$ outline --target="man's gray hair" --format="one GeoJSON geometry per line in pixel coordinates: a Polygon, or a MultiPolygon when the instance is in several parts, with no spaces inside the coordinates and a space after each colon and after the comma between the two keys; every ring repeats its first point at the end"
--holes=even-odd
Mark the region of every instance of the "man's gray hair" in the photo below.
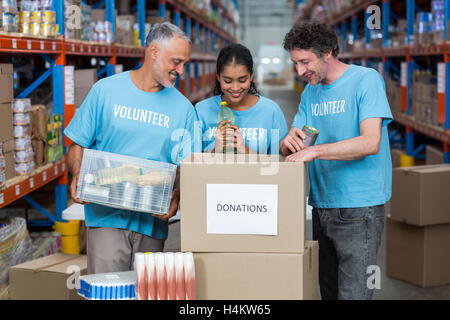
{"type": "Polygon", "coordinates": [[[162,23],[157,23],[152,26],[151,27],[146,39],[146,43],[145,47],[148,48],[151,43],[156,43],[160,45],[168,41],[177,36],[189,42],[189,44],[193,44],[191,40],[185,32],[175,25],[167,21],[162,23]]]}

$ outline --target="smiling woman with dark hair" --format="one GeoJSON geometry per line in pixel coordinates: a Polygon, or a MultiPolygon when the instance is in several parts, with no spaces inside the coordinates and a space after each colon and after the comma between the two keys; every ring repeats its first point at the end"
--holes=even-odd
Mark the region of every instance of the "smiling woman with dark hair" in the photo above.
{"type": "Polygon", "coordinates": [[[231,44],[222,49],[217,57],[215,96],[198,103],[195,108],[199,119],[202,124],[203,150],[210,152],[222,152],[224,146],[235,148],[238,153],[252,153],[279,154],[279,142],[288,134],[286,121],[280,107],[273,101],[260,95],[253,80],[254,73],[253,64],[253,58],[250,52],[245,46],[238,44],[231,44]],[[232,111],[235,120],[233,125],[226,121],[217,122],[220,105],[224,100],[232,111]]]}

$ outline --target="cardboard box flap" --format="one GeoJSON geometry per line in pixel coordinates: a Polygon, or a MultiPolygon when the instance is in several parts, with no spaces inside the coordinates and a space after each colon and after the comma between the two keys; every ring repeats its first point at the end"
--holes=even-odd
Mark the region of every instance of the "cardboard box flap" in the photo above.
{"type": "Polygon", "coordinates": [[[14,151],[15,146],[14,145],[14,140],[10,140],[8,141],[4,141],[3,144],[3,151],[4,155],[6,153],[10,153],[8,152],[14,151]]]}
{"type": "Polygon", "coordinates": [[[420,166],[406,167],[396,168],[393,170],[398,171],[406,172],[404,173],[407,174],[410,172],[422,172],[423,170],[434,169],[439,169],[443,168],[447,170],[449,170],[450,169],[450,165],[448,164],[440,164],[436,165],[426,165],[420,166]]]}
{"type": "Polygon", "coordinates": [[[62,270],[60,266],[64,266],[68,262],[72,262],[69,264],[74,264],[74,260],[81,259],[86,259],[85,257],[78,255],[72,255],[66,254],[58,253],[38,259],[33,260],[17,265],[11,268],[18,269],[24,269],[31,270],[35,272],[45,271],[56,272],[61,272],[66,273],[66,269],[62,270]]]}
{"type": "Polygon", "coordinates": [[[279,162],[284,162],[285,157],[281,155],[275,155],[253,154],[235,154],[213,153],[192,153],[187,158],[181,161],[181,164],[220,164],[245,163],[254,164],[258,163],[279,162]]]}
{"type": "Polygon", "coordinates": [[[443,166],[439,166],[432,168],[425,168],[420,170],[416,170],[415,172],[422,173],[435,173],[450,172],[450,165],[445,165],[443,166]]]}
{"type": "Polygon", "coordinates": [[[0,74],[13,74],[13,64],[0,64],[0,74]]]}

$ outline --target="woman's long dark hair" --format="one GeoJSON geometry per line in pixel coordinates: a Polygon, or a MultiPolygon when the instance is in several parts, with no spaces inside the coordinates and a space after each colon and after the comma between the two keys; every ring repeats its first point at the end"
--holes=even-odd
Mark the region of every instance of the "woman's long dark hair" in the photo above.
{"type": "MultiPolygon", "coordinates": [[[[240,44],[230,44],[225,47],[220,51],[217,59],[216,68],[216,72],[219,77],[225,67],[231,63],[234,63],[238,65],[245,65],[252,76],[254,72],[253,63],[253,58],[249,50],[244,46],[240,44]]],[[[222,90],[219,82],[216,76],[215,84],[214,95],[218,95],[222,94],[222,90]]],[[[248,93],[256,95],[260,95],[253,80],[251,83],[248,93]]]]}

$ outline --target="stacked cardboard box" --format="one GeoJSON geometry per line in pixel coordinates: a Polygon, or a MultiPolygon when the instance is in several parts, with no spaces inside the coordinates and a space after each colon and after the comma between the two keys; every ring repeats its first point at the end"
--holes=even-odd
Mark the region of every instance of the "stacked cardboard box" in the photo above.
{"type": "Polygon", "coordinates": [[[387,218],[386,229],[386,267],[387,275],[402,280],[424,287],[450,284],[450,199],[447,194],[450,189],[450,165],[432,165],[394,169],[391,206],[391,215],[387,218]]]}
{"type": "Polygon", "coordinates": [[[76,69],[74,73],[75,107],[76,109],[80,107],[86,97],[94,84],[97,80],[97,69],[93,68],[94,69],[76,69]]]}
{"type": "Polygon", "coordinates": [[[401,113],[401,86],[400,82],[392,79],[388,79],[386,82],[386,93],[392,113],[393,112],[401,113]]]}
{"type": "Polygon", "coordinates": [[[411,91],[411,105],[412,115],[419,121],[431,125],[438,126],[438,116],[437,111],[438,111],[437,88],[437,77],[426,71],[416,71],[413,76],[411,91]]]}
{"type": "Polygon", "coordinates": [[[443,150],[433,146],[429,145],[427,145],[426,150],[426,165],[444,164],[444,154],[443,150]]]}
{"type": "Polygon", "coordinates": [[[116,42],[121,44],[133,46],[135,45],[134,28],[136,21],[136,17],[133,15],[120,15],[116,17],[116,42]]]}
{"type": "Polygon", "coordinates": [[[86,274],[87,268],[87,257],[84,255],[73,255],[57,253],[55,254],[30,261],[12,267],[9,272],[10,282],[10,291],[12,300],[83,300],[78,296],[76,287],[79,276],[86,274]]]}
{"type": "Polygon", "coordinates": [[[13,124],[13,113],[11,105],[13,100],[13,64],[0,64],[0,115],[1,113],[0,122],[0,140],[3,144],[3,154],[5,158],[5,173],[7,181],[15,176],[14,159],[14,147],[13,124]]]}
{"type": "Polygon", "coordinates": [[[194,253],[196,273],[197,299],[318,299],[318,242],[305,241],[306,180],[304,163],[286,163],[273,156],[255,156],[212,154],[195,154],[181,163],[181,250],[194,253]]]}
{"type": "Polygon", "coordinates": [[[36,167],[42,166],[46,164],[48,155],[47,138],[47,114],[46,107],[42,105],[34,105],[31,109],[31,118],[32,128],[31,132],[32,146],[34,154],[34,159],[36,167]]]}

